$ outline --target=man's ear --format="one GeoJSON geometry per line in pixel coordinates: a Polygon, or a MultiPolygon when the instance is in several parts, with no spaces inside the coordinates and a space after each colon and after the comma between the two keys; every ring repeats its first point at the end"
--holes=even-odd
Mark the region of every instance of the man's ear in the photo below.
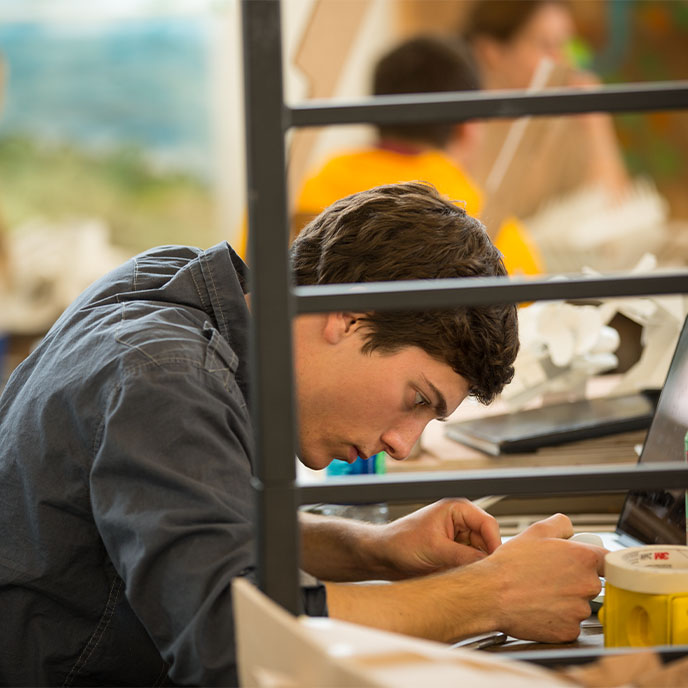
{"type": "Polygon", "coordinates": [[[328,343],[333,344],[339,343],[355,334],[361,325],[361,319],[364,315],[363,313],[349,312],[333,312],[327,314],[323,330],[324,337],[328,343]]]}

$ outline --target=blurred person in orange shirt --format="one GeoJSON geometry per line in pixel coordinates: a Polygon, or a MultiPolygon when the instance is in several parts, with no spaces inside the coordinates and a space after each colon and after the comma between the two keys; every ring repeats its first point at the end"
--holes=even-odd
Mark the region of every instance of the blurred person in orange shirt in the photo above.
{"type": "MultiPolygon", "coordinates": [[[[374,145],[335,155],[307,177],[297,197],[291,230],[294,236],[314,217],[334,201],[360,191],[385,184],[416,180],[430,182],[444,195],[474,215],[479,215],[485,203],[484,192],[466,171],[479,143],[483,125],[475,120],[457,124],[431,123],[378,125],[378,138],[374,145]]],[[[479,77],[469,50],[460,41],[431,36],[419,36],[404,41],[384,54],[373,69],[373,95],[470,91],[480,89],[479,77]]],[[[544,266],[536,245],[530,237],[526,228],[514,217],[509,217],[494,229],[493,241],[502,253],[508,273],[533,275],[543,272],[544,266]]]]}

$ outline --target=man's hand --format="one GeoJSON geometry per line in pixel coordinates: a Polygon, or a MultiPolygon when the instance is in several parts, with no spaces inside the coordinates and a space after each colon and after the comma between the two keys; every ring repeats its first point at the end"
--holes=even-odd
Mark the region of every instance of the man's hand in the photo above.
{"type": "Polygon", "coordinates": [[[302,550],[302,567],[310,573],[324,580],[337,581],[355,581],[376,579],[397,580],[437,572],[478,561],[494,551],[501,543],[497,521],[491,516],[466,499],[444,499],[385,525],[375,525],[344,519],[301,514],[302,550]]]}
{"type": "Polygon", "coordinates": [[[501,543],[498,522],[490,515],[466,499],[443,499],[377,529],[371,544],[388,572],[384,577],[391,580],[437,572],[475,562],[494,552],[501,543]]]}
{"type": "Polygon", "coordinates": [[[574,640],[579,634],[580,622],[590,614],[589,600],[601,590],[599,578],[606,549],[568,540],[573,533],[570,520],[559,514],[534,524],[522,534],[499,547],[496,525],[474,505],[455,500],[445,500],[386,526],[368,527],[381,534],[386,531],[386,540],[377,544],[396,550],[415,551],[414,555],[405,558],[399,552],[396,558],[397,571],[449,567],[452,556],[462,560],[470,548],[464,541],[472,544],[480,560],[439,573],[384,585],[346,585],[328,584],[328,603],[332,617],[407,634],[447,642],[484,632],[501,630],[515,637],[544,642],[566,642],[574,640]],[[485,556],[479,551],[483,548],[492,554],[485,556]],[[428,543],[417,542],[424,534],[428,543]],[[417,555],[433,551],[433,556],[417,555]]]}
{"type": "Polygon", "coordinates": [[[479,566],[484,566],[484,576],[495,576],[501,588],[497,598],[498,628],[518,638],[547,642],[570,642],[579,636],[580,622],[590,615],[589,600],[596,596],[602,587],[599,578],[603,571],[604,557],[608,550],[592,545],[568,540],[573,533],[570,520],[562,514],[558,514],[534,524],[521,534],[507,542],[479,566]]]}

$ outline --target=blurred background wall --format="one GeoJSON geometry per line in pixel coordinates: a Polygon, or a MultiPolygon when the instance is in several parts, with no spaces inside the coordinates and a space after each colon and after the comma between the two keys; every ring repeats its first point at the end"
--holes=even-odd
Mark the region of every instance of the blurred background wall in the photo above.
{"type": "MultiPolygon", "coordinates": [[[[158,244],[183,243],[206,247],[226,238],[241,249],[245,238],[245,188],[240,18],[239,0],[0,0],[0,41],[2,104],[0,115],[0,333],[40,335],[81,287],[124,257],[158,244]]],[[[291,102],[312,98],[358,98],[370,93],[370,75],[375,60],[394,43],[421,32],[458,37],[474,0],[284,0],[282,4],[285,96],[291,102]]],[[[688,79],[688,0],[572,0],[568,3],[577,29],[570,51],[581,68],[595,72],[603,83],[688,79]]],[[[648,179],[667,205],[672,241],[669,253],[685,265],[688,243],[684,224],[688,217],[688,114],[680,111],[615,115],[613,125],[628,174],[648,179]]],[[[375,134],[369,126],[300,130],[287,136],[290,204],[307,174],[335,152],[371,144],[375,134]]]]}

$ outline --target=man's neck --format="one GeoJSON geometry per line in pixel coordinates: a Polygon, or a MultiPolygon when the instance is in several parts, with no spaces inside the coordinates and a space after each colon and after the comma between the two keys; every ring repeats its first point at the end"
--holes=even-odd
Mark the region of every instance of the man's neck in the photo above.
{"type": "Polygon", "coordinates": [[[379,140],[376,145],[377,149],[408,155],[417,155],[435,149],[432,145],[425,143],[415,141],[387,138],[379,140]]]}

